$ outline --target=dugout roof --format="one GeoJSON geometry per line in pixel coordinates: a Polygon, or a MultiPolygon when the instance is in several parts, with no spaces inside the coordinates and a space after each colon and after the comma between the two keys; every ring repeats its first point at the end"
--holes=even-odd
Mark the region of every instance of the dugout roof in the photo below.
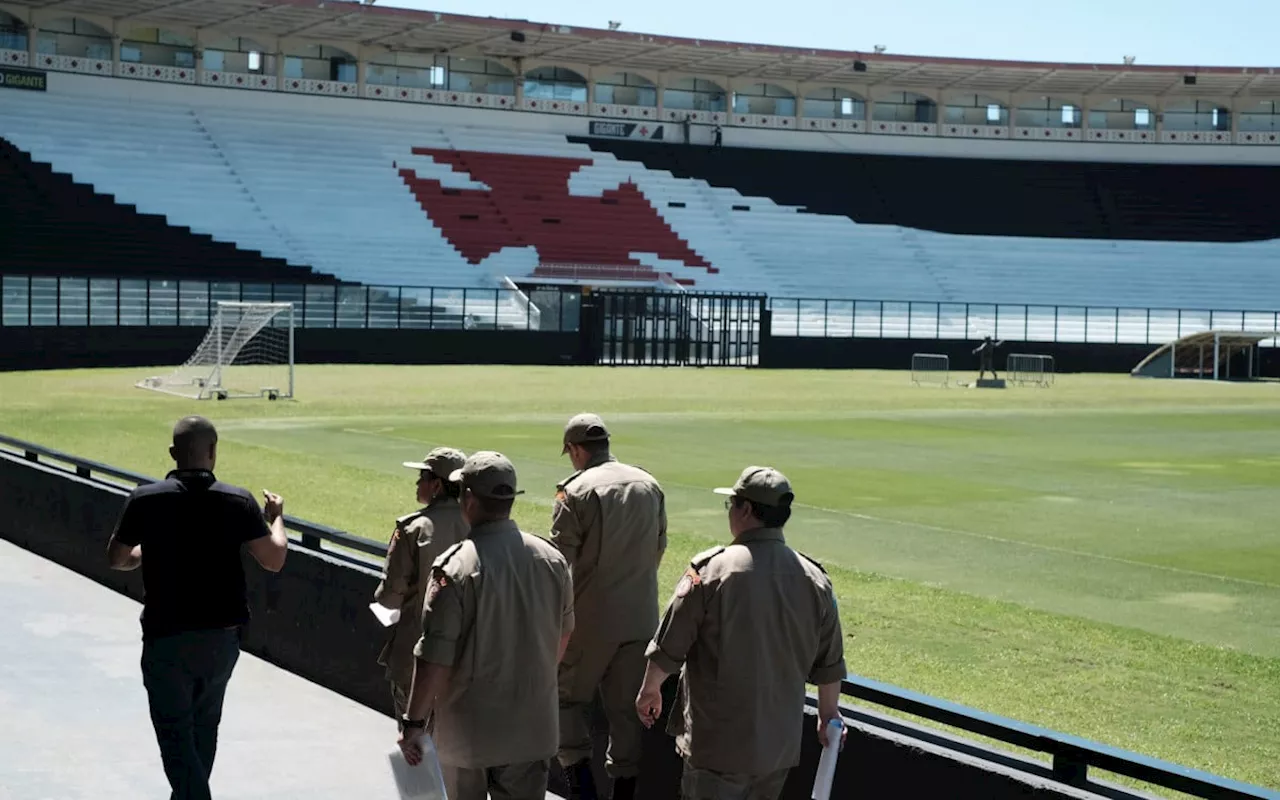
{"type": "Polygon", "coordinates": [[[1218,360],[1226,361],[1239,352],[1256,346],[1261,342],[1280,338],[1280,331],[1203,331],[1188,335],[1160,347],[1138,364],[1130,373],[1135,377],[1170,377],[1177,374],[1199,373],[1203,372],[1216,373],[1218,360]]]}
{"type": "Polygon", "coordinates": [[[0,0],[0,4],[13,11],[38,10],[65,16],[108,18],[122,25],[214,30],[232,35],[285,37],[382,47],[398,51],[554,61],[629,70],[643,70],[794,81],[854,82],[903,90],[944,88],[949,91],[1084,94],[1218,96],[1243,94],[1280,95],[1280,74],[1270,68],[1164,66],[1025,62],[929,57],[748,44],[595,29],[529,21],[437,13],[340,0],[0,0]],[[513,41],[512,32],[523,34],[524,42],[513,41]],[[1188,74],[1197,76],[1191,85],[1183,80],[1188,74]],[[866,68],[855,72],[855,61],[866,68]]]}

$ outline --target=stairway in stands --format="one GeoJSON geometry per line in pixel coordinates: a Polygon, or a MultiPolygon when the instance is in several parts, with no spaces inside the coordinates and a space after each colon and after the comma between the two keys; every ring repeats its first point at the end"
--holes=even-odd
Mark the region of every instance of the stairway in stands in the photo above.
{"type": "Polygon", "coordinates": [[[15,274],[103,277],[147,277],[169,279],[188,274],[194,279],[303,283],[333,283],[335,278],[273,258],[169,224],[163,216],[139,213],[134,206],[118,203],[111,195],[101,194],[42,163],[4,139],[0,139],[0,272],[15,274]]]}
{"type": "MultiPolygon", "coordinates": [[[[659,273],[636,258],[636,253],[650,253],[713,273],[718,271],[670,228],[632,181],[602,192],[599,197],[569,194],[570,177],[593,162],[589,159],[415,147],[412,154],[431,158],[489,188],[467,189],[444,186],[439,179],[419,177],[414,170],[402,168],[398,172],[432,221],[470,263],[476,264],[505,247],[536,247],[540,261],[534,276],[658,281],[659,273]]],[[[691,285],[695,280],[681,277],[680,282],[691,285]]]]}

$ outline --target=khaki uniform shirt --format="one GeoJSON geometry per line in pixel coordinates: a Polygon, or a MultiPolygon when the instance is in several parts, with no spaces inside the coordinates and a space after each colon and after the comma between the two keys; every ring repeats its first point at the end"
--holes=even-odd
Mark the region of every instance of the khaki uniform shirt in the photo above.
{"type": "Polygon", "coordinates": [[[611,456],[601,456],[558,485],[550,539],[572,566],[577,618],[574,641],[624,642],[649,640],[658,622],[657,567],[668,542],[664,495],[658,482],[645,470],[616,461],[611,456]]]}
{"type": "Polygon", "coordinates": [[[466,537],[468,526],[462,516],[458,499],[442,497],[420,511],[399,518],[388,548],[382,579],[375,592],[374,600],[384,606],[401,610],[400,619],[392,628],[377,662],[387,668],[388,679],[407,688],[412,680],[414,661],[414,648],[421,635],[421,620],[424,583],[435,560],[447,549],[466,537]]]}
{"type": "Polygon", "coordinates": [[[832,585],[821,566],[787,547],[781,530],[764,528],[745,533],[732,545],[699,553],[681,579],[646,655],[667,672],[680,671],[680,691],[667,730],[677,738],[677,749],[693,767],[726,773],[764,774],[799,764],[806,682],[821,685],[846,678],[840,620],[832,585]]]}
{"type": "Polygon", "coordinates": [[[446,695],[436,701],[434,735],[441,762],[460,768],[480,768],[549,759],[556,753],[558,740],[557,662],[560,639],[574,627],[573,589],[568,565],[558,551],[542,539],[521,532],[512,520],[482,524],[472,529],[469,538],[445,552],[434,564],[422,621],[423,637],[414,651],[420,660],[453,667],[446,695]]]}

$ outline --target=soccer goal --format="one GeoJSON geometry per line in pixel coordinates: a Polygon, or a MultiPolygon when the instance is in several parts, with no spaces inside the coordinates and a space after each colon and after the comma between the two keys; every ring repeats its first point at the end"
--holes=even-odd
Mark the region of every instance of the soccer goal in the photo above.
{"type": "Polygon", "coordinates": [[[1054,360],[1052,356],[1031,354],[1009,354],[1006,366],[1006,373],[1009,381],[1019,385],[1033,385],[1048,387],[1053,384],[1054,376],[1054,360]]]}
{"type": "Polygon", "coordinates": [[[242,302],[219,301],[206,336],[189,359],[169,375],[149,377],[137,382],[136,386],[194,399],[260,397],[271,399],[294,397],[294,311],[292,303],[242,302]]]}
{"type": "Polygon", "coordinates": [[[912,383],[916,385],[931,384],[936,384],[946,387],[949,382],[949,356],[943,354],[915,353],[912,357],[912,383]]]}

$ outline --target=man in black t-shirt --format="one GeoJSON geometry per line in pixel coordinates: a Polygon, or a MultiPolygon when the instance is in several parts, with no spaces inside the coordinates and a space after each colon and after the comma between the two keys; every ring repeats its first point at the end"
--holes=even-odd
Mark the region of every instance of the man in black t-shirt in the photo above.
{"type": "Polygon", "coordinates": [[[142,566],[145,595],[141,620],[143,637],[142,672],[164,768],[172,789],[171,800],[210,800],[209,785],[225,691],[239,654],[239,628],[250,619],[241,554],[243,545],[266,570],[277,572],[283,567],[287,550],[282,498],[264,490],[265,506],[261,510],[254,496],[244,489],[218,482],[213,474],[218,433],[207,419],[192,415],[175,424],[170,454],[178,467],[157,483],[140,486],[130,494],[107,548],[111,568],[126,571],[142,566]]]}

